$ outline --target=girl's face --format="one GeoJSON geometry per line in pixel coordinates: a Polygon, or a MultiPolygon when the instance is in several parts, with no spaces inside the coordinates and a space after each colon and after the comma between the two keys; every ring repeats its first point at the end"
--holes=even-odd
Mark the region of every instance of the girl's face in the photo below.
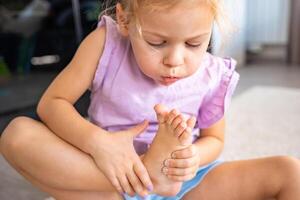
{"type": "Polygon", "coordinates": [[[201,64],[202,59],[208,47],[214,18],[213,14],[208,5],[200,0],[196,1],[184,1],[167,10],[161,10],[149,12],[145,9],[140,10],[139,14],[138,14],[140,22],[142,35],[138,33],[135,25],[128,25],[128,36],[131,42],[133,51],[141,71],[147,76],[151,78],[158,83],[164,85],[169,85],[175,82],[192,75],[197,71],[201,64]]]}

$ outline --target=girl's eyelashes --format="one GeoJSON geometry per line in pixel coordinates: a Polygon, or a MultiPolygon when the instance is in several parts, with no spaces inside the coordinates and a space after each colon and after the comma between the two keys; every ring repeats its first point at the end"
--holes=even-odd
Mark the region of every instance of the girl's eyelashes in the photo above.
{"type": "Polygon", "coordinates": [[[197,44],[193,44],[186,42],[186,44],[185,42],[186,46],[194,48],[197,48],[201,46],[201,43],[197,44]]]}
{"type": "Polygon", "coordinates": [[[157,47],[161,47],[167,42],[165,41],[159,43],[155,43],[147,41],[146,41],[150,46],[157,47]]]}
{"type": "MultiPolygon", "coordinates": [[[[157,48],[159,47],[163,47],[166,43],[166,41],[165,41],[158,43],[146,41],[150,46],[157,47],[157,48]]],[[[185,44],[187,47],[196,48],[200,47],[202,43],[197,44],[193,44],[186,42],[185,44]]]]}

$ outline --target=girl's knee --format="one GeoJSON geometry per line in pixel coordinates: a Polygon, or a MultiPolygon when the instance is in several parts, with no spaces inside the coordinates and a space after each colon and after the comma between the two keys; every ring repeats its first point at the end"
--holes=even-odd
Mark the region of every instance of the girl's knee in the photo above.
{"type": "Polygon", "coordinates": [[[294,157],[290,156],[280,156],[278,157],[277,158],[278,168],[279,168],[283,176],[287,179],[289,178],[292,179],[296,178],[300,179],[300,160],[294,157]]]}
{"type": "Polygon", "coordinates": [[[10,122],[4,130],[1,136],[0,143],[0,147],[1,151],[4,155],[9,151],[17,150],[21,145],[27,137],[25,133],[29,131],[30,129],[30,123],[32,123],[32,119],[25,117],[21,116],[14,119],[10,122]]]}
{"type": "Polygon", "coordinates": [[[294,157],[290,156],[279,156],[278,159],[281,163],[284,166],[282,167],[290,168],[288,169],[293,168],[299,168],[300,166],[300,160],[294,157]]]}

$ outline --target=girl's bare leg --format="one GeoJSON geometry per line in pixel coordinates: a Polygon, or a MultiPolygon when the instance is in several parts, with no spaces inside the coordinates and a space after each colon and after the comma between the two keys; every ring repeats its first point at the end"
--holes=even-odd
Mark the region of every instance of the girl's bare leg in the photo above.
{"type": "MultiPolygon", "coordinates": [[[[1,150],[4,156],[12,166],[32,183],[55,197],[62,199],[92,199],[93,196],[99,198],[105,194],[113,195],[118,199],[122,199],[108,180],[98,168],[91,157],[58,137],[53,133],[42,123],[26,117],[20,117],[13,120],[4,131],[1,140],[1,150]],[[73,198],[68,197],[73,195],[73,198]]],[[[173,151],[179,148],[183,148],[178,139],[174,134],[174,129],[169,125],[160,125],[157,134],[148,152],[144,156],[143,162],[144,162],[150,175],[154,182],[154,192],[169,196],[176,194],[180,190],[181,183],[169,181],[161,172],[164,159],[168,158],[173,151]]]]}
{"type": "Polygon", "coordinates": [[[39,188],[43,191],[52,195],[57,200],[108,200],[106,199],[113,200],[118,200],[122,199],[118,193],[114,192],[101,192],[83,191],[61,190],[49,187],[40,183],[32,177],[30,176],[25,172],[19,169],[18,172],[30,182],[30,183],[39,188]]]}
{"type": "Polygon", "coordinates": [[[275,198],[279,200],[296,200],[300,199],[300,161],[294,158],[283,156],[279,157],[274,157],[251,160],[229,162],[221,164],[207,174],[207,175],[198,186],[185,195],[184,200],[197,200],[201,199],[210,200],[263,200],[271,198],[275,198]]]}
{"type": "Polygon", "coordinates": [[[122,199],[110,183],[97,167],[92,158],[83,152],[59,138],[48,129],[44,124],[26,117],[18,117],[10,123],[3,133],[0,141],[1,152],[7,160],[16,170],[27,178],[31,182],[46,192],[59,199],[108,199],[100,197],[104,195],[112,195],[112,199],[122,199]]]}

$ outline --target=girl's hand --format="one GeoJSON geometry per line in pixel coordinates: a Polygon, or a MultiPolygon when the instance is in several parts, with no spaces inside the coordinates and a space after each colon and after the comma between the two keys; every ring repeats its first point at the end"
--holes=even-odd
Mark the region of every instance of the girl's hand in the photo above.
{"type": "Polygon", "coordinates": [[[179,181],[183,182],[192,179],[195,175],[198,169],[200,164],[200,160],[199,151],[196,145],[192,144],[187,147],[183,149],[179,150],[173,152],[171,158],[166,159],[164,162],[163,173],[169,178],[175,181],[179,181]]]}
{"type": "Polygon", "coordinates": [[[96,141],[96,146],[94,151],[92,155],[98,167],[110,181],[115,188],[122,194],[124,192],[132,196],[137,193],[141,196],[146,196],[148,193],[146,187],[149,191],[153,187],[149,176],[147,171],[140,158],[135,151],[133,144],[133,138],[144,131],[148,125],[147,121],[142,123],[128,130],[124,131],[120,131],[112,133],[106,134],[104,139],[96,141]]]}

